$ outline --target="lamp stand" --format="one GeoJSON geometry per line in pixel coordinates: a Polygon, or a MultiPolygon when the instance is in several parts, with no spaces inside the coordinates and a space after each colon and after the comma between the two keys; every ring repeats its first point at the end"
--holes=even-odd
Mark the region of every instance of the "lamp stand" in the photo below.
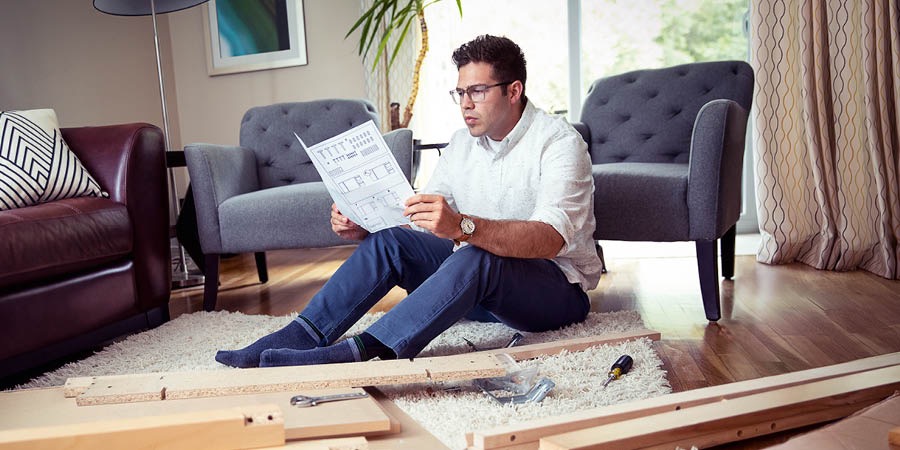
{"type": "MultiPolygon", "coordinates": [[[[169,125],[160,53],[155,0],[150,0],[151,7],[150,9],[153,26],[155,50],[162,110],[164,130],[165,150],[170,152],[169,125]]],[[[183,247],[179,241],[178,246],[178,262],[172,269],[172,288],[177,289],[202,285],[206,279],[200,274],[191,274],[187,266],[187,256],[183,247]]],[[[175,218],[179,216],[181,210],[177,192],[177,184],[173,168],[168,167],[168,174],[170,201],[174,208],[175,218]]]]}

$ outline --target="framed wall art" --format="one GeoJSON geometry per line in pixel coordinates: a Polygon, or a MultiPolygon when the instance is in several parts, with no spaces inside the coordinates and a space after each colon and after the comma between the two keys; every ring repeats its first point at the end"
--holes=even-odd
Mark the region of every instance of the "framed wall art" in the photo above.
{"type": "Polygon", "coordinates": [[[303,0],[210,0],[205,6],[207,14],[204,23],[206,31],[204,35],[207,42],[207,64],[209,76],[303,65],[307,64],[307,58],[303,6],[303,0]]]}

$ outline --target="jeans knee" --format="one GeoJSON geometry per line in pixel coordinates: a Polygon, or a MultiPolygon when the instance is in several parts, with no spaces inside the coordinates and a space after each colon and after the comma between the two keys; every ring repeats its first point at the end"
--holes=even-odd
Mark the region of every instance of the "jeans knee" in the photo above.
{"type": "Polygon", "coordinates": [[[487,263],[503,259],[481,248],[472,245],[468,245],[455,251],[452,257],[458,260],[465,261],[476,266],[480,266],[487,263]]]}
{"type": "Polygon", "coordinates": [[[360,246],[367,246],[375,248],[396,248],[397,244],[402,240],[400,234],[404,231],[409,231],[399,227],[391,227],[369,234],[360,244],[360,246]]]}

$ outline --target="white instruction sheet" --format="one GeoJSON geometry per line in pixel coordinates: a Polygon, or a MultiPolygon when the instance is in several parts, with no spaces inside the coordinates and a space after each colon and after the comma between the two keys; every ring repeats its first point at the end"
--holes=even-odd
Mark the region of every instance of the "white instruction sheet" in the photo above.
{"type": "Polygon", "coordinates": [[[341,213],[370,232],[374,232],[390,227],[411,223],[403,214],[405,200],[415,194],[374,122],[370,121],[308,148],[300,137],[294,133],[309,156],[341,213]]]}

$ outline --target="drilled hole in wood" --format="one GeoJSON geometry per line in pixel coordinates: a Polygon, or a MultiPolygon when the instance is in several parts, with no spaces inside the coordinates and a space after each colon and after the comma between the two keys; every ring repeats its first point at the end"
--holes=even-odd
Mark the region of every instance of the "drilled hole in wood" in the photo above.
{"type": "Polygon", "coordinates": [[[516,440],[516,435],[511,435],[510,438],[510,442],[512,442],[516,440]]]}
{"type": "Polygon", "coordinates": [[[251,417],[247,417],[246,419],[246,423],[248,424],[252,424],[253,422],[253,418],[251,417]]]}
{"type": "Polygon", "coordinates": [[[770,424],[770,430],[775,430],[776,428],[776,422],[775,424],[774,422],[770,424]]]}
{"type": "Polygon", "coordinates": [[[675,407],[675,410],[678,411],[681,409],[681,406],[679,405],[675,407]]]}
{"type": "Polygon", "coordinates": [[[742,437],[743,435],[743,430],[738,430],[737,433],[737,437],[742,437]]]}
{"type": "Polygon", "coordinates": [[[108,390],[109,389],[113,387],[110,385],[107,386],[108,390]]]}
{"type": "Polygon", "coordinates": [[[268,419],[269,421],[273,421],[274,419],[273,415],[268,415],[268,419]]]}

